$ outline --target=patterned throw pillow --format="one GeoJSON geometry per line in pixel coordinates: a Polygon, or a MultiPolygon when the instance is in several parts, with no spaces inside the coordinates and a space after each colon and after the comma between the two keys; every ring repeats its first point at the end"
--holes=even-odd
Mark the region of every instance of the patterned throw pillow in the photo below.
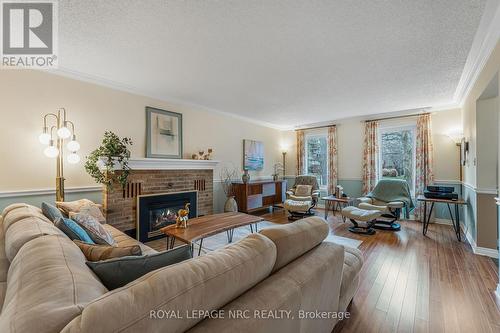
{"type": "Polygon", "coordinates": [[[51,222],[55,222],[58,219],[63,217],[63,216],[60,210],[56,207],[46,202],[42,202],[41,207],[43,213],[51,222]]]}
{"type": "Polygon", "coordinates": [[[112,236],[108,231],[104,229],[100,222],[94,217],[90,215],[80,213],[76,213],[70,212],[70,218],[79,224],[89,235],[95,243],[104,245],[108,245],[115,246],[115,241],[112,236]]]}
{"type": "Polygon", "coordinates": [[[74,242],[81,250],[85,256],[88,261],[98,261],[129,256],[141,256],[142,252],[140,246],[136,245],[125,247],[116,247],[104,245],[99,245],[89,244],[74,239],[74,242]]]}
{"type": "Polygon", "coordinates": [[[310,185],[297,185],[295,191],[295,195],[297,196],[301,196],[305,197],[306,196],[310,196],[312,191],[312,186],[310,185]]]}
{"type": "Polygon", "coordinates": [[[101,205],[96,204],[88,199],[81,199],[76,201],[68,202],[56,202],[57,207],[64,213],[69,216],[71,212],[76,213],[82,213],[90,215],[94,217],[101,223],[106,223],[105,218],[101,210],[101,205]]]}
{"type": "Polygon", "coordinates": [[[79,240],[91,244],[95,244],[86,231],[81,227],[74,221],[68,218],[61,217],[56,220],[54,224],[62,231],[72,240],[79,240]]]}

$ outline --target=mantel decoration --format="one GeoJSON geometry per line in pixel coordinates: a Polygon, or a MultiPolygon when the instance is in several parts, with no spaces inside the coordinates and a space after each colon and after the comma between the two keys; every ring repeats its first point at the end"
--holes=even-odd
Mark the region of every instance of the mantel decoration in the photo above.
{"type": "Polygon", "coordinates": [[[227,198],[224,207],[224,212],[238,212],[238,206],[234,196],[232,182],[236,178],[237,172],[235,168],[223,167],[220,172],[220,176],[222,184],[223,190],[227,198]]]}
{"type": "Polygon", "coordinates": [[[182,159],[183,153],[182,130],[182,114],[150,107],[146,107],[147,141],[147,149],[146,156],[149,158],[159,158],[182,159]]]}
{"type": "Polygon", "coordinates": [[[96,149],[86,158],[85,169],[90,176],[98,183],[105,185],[110,189],[115,182],[120,182],[122,188],[126,186],[127,180],[129,173],[128,161],[130,157],[130,151],[127,147],[133,144],[131,139],[127,137],[121,139],[114,133],[110,131],[106,131],[102,141],[101,146],[96,149]],[[121,171],[118,176],[115,174],[117,169],[121,171]],[[121,168],[116,168],[118,164],[121,168]]]}
{"type": "Polygon", "coordinates": [[[76,141],[75,126],[73,122],[67,119],[67,113],[64,108],[60,108],[56,113],[48,113],[43,116],[43,131],[39,136],[39,142],[47,146],[44,150],[44,154],[50,158],[56,158],[56,201],[64,201],[65,197],[64,192],[64,161],[63,154],[64,142],[67,138],[71,140],[66,144],[66,147],[70,153],[67,158],[67,162],[74,165],[80,161],[80,157],[76,153],[80,148],[80,144],[76,141]],[[54,119],[54,123],[49,129],[49,118],[54,119]],[[54,130],[56,131],[56,135],[54,135],[54,130]]]}
{"type": "Polygon", "coordinates": [[[211,160],[212,158],[213,149],[208,147],[207,152],[206,154],[205,151],[200,149],[198,153],[199,154],[192,154],[191,158],[194,160],[211,160]]]}

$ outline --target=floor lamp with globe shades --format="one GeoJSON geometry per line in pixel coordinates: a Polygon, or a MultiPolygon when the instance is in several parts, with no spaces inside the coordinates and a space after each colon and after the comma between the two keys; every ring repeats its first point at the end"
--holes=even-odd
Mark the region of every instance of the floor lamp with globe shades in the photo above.
{"type": "Polygon", "coordinates": [[[39,142],[47,146],[44,150],[44,154],[50,158],[56,158],[56,201],[64,201],[64,162],[63,153],[65,140],[70,139],[70,140],[66,145],[66,147],[70,153],[67,157],[68,163],[75,164],[79,162],[80,158],[77,152],[80,148],[80,144],[76,141],[75,128],[74,123],[68,120],[66,111],[64,108],[60,108],[57,113],[49,113],[44,115],[43,120],[43,131],[39,137],[39,142]],[[49,127],[49,120],[54,119],[54,124],[49,127]]]}

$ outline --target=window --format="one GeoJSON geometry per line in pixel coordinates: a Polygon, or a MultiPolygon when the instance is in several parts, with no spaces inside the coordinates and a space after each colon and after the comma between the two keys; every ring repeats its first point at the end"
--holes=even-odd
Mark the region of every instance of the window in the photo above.
{"type": "Polygon", "coordinates": [[[308,135],[306,133],[305,144],[305,162],[306,174],[316,176],[320,187],[326,187],[328,179],[328,157],[327,159],[328,146],[327,133],[312,133],[308,135]]]}
{"type": "Polygon", "coordinates": [[[414,194],[415,160],[415,126],[406,126],[404,127],[381,128],[380,133],[380,158],[379,177],[380,179],[387,178],[403,179],[407,181],[410,187],[411,193],[414,194]]]}

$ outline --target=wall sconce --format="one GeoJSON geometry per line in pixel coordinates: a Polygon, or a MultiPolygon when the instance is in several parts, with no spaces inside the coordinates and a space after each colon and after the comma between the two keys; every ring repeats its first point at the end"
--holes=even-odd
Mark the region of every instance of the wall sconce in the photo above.
{"type": "Polygon", "coordinates": [[[76,141],[75,128],[74,123],[68,120],[65,108],[60,108],[56,114],[52,113],[45,114],[43,118],[43,130],[39,137],[40,144],[48,145],[44,150],[45,155],[50,158],[57,158],[56,163],[56,201],[64,201],[64,170],[63,166],[64,162],[63,156],[64,144],[64,140],[71,138],[66,147],[70,153],[67,158],[67,162],[74,165],[80,161],[80,156],[76,153],[80,148],[80,144],[76,141]],[[55,124],[49,127],[48,122],[49,118],[53,118],[55,124]],[[56,135],[53,134],[55,130],[56,135]]]}

